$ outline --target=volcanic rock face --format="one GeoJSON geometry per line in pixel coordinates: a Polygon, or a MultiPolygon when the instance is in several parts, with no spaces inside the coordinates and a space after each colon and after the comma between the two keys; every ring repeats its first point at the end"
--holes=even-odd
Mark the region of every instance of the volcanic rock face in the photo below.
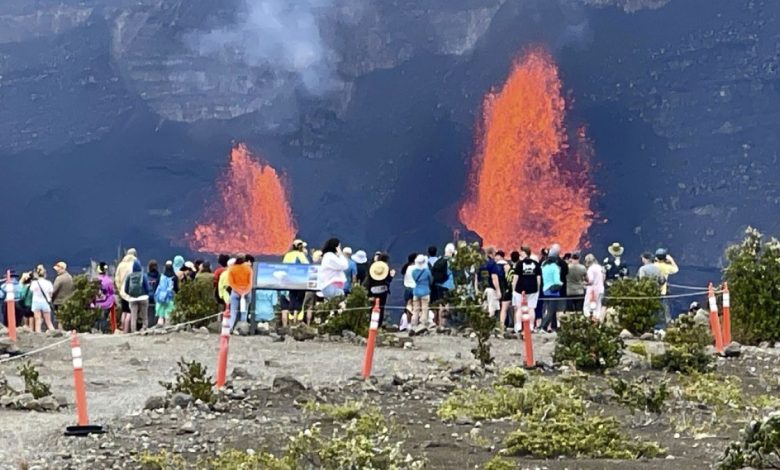
{"type": "Polygon", "coordinates": [[[593,208],[604,222],[593,227],[588,237],[595,248],[619,238],[631,252],[664,244],[685,264],[713,266],[726,243],[735,239],[749,222],[775,233],[780,225],[761,216],[777,210],[775,111],[780,103],[780,87],[777,80],[780,6],[771,1],[690,0],[473,1],[465,0],[383,1],[307,0],[285,9],[272,0],[85,0],[78,2],[5,0],[0,7],[0,147],[6,176],[2,187],[16,198],[7,215],[15,229],[0,232],[0,260],[28,261],[32,255],[73,258],[112,255],[117,243],[132,243],[158,253],[193,227],[235,140],[245,142],[289,178],[293,209],[303,235],[318,240],[333,232],[356,243],[388,247],[400,253],[446,237],[458,226],[455,213],[463,192],[483,96],[500,85],[515,58],[532,43],[551,49],[573,103],[571,112],[587,126],[594,145],[598,194],[593,208]],[[285,26],[280,33],[257,21],[268,16],[285,26]]]}

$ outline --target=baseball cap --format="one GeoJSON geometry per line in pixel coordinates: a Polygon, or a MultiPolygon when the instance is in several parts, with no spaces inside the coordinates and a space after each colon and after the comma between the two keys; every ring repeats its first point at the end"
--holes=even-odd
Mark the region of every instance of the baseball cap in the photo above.
{"type": "Polygon", "coordinates": [[[65,270],[67,270],[67,265],[64,261],[60,261],[56,263],[55,262],[54,268],[59,268],[65,270]]]}
{"type": "Polygon", "coordinates": [[[307,247],[307,243],[304,241],[300,239],[295,239],[292,244],[293,247],[307,247]]]}

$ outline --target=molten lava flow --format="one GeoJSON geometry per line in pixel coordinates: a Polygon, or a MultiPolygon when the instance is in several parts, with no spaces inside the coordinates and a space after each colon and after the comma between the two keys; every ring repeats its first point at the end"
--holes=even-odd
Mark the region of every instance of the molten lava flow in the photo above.
{"type": "Polygon", "coordinates": [[[248,149],[243,143],[232,149],[228,169],[218,183],[219,194],[218,199],[207,211],[207,222],[197,225],[190,239],[191,248],[196,251],[214,253],[229,253],[280,254],[286,251],[297,230],[292,215],[283,181],[274,169],[268,165],[254,161],[248,149]]]}
{"type": "Polygon", "coordinates": [[[574,249],[582,242],[593,219],[590,203],[594,188],[589,179],[591,149],[583,128],[577,129],[574,146],[570,146],[564,122],[566,103],[561,94],[561,83],[556,66],[548,53],[540,48],[530,51],[514,64],[511,74],[501,90],[487,94],[485,99],[481,135],[478,141],[478,151],[472,160],[470,193],[458,212],[463,224],[480,235],[486,245],[493,245],[507,249],[516,249],[522,244],[537,248],[557,242],[565,249],[574,249]]]}

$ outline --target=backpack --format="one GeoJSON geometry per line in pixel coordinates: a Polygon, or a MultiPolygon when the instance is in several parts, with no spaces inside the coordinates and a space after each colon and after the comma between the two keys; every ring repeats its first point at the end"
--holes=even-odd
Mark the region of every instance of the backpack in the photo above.
{"type": "Polygon", "coordinates": [[[142,272],[133,272],[128,275],[127,282],[127,294],[131,297],[139,297],[144,295],[143,282],[144,277],[142,272]]]}
{"type": "Polygon", "coordinates": [[[555,262],[547,262],[542,267],[542,271],[543,285],[545,290],[549,290],[551,292],[558,292],[562,289],[561,276],[561,270],[559,265],[555,262]]]}
{"type": "Polygon", "coordinates": [[[447,260],[443,257],[436,260],[436,261],[431,268],[432,277],[435,284],[442,284],[446,282],[449,277],[447,260]]]}
{"type": "Polygon", "coordinates": [[[174,283],[171,277],[163,275],[160,279],[156,290],[154,296],[156,302],[161,304],[165,304],[173,300],[174,294],[174,283]]]}
{"type": "Polygon", "coordinates": [[[505,276],[508,289],[511,289],[514,277],[515,277],[515,270],[514,265],[510,263],[505,269],[505,276]]]}

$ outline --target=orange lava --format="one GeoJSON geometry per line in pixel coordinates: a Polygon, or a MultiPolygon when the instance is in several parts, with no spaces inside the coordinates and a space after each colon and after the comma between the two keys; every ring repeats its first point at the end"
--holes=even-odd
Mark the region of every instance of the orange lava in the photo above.
{"type": "Polygon", "coordinates": [[[573,133],[574,145],[570,145],[565,122],[566,101],[561,93],[562,86],[555,63],[548,52],[539,47],[529,51],[515,63],[508,79],[500,90],[489,93],[484,100],[483,118],[477,153],[473,156],[469,193],[459,209],[459,219],[467,227],[481,236],[485,245],[493,245],[510,251],[526,244],[535,249],[558,242],[565,251],[587,244],[585,237],[594,215],[590,208],[594,187],[590,180],[590,157],[592,150],[582,126],[573,133]]]}
{"type": "Polygon", "coordinates": [[[279,254],[284,253],[295,236],[297,231],[288,200],[284,182],[275,169],[265,163],[255,161],[245,144],[240,144],[232,149],[228,168],[218,183],[218,198],[207,211],[206,222],[199,223],[195,228],[189,241],[192,249],[199,252],[216,253],[224,253],[279,254]]]}

